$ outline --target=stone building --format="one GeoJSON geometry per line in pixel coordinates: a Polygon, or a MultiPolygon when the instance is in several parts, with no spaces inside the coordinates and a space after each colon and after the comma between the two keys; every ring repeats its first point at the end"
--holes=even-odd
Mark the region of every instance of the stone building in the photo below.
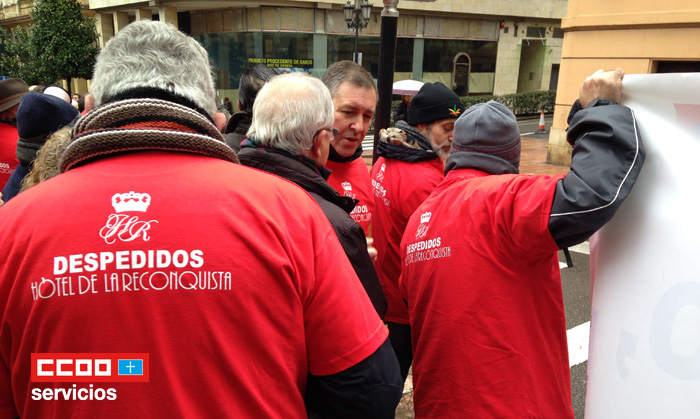
{"type": "MultiPolygon", "coordinates": [[[[554,89],[558,78],[563,34],[560,29],[560,23],[566,12],[568,0],[543,0],[536,2],[457,0],[440,0],[424,2],[401,0],[398,5],[399,13],[395,80],[412,79],[428,82],[441,81],[460,94],[503,94],[554,89]]],[[[319,78],[330,63],[340,60],[353,58],[355,32],[347,27],[343,13],[344,0],[324,0],[316,2],[293,0],[248,2],[236,0],[222,1],[206,0],[194,1],[172,0],[85,0],[87,14],[95,16],[101,45],[127,24],[137,19],[158,19],[172,23],[201,42],[209,53],[216,70],[219,95],[235,101],[240,74],[253,62],[263,62],[292,71],[306,71],[319,78]]],[[[359,32],[359,49],[363,66],[377,77],[382,4],[374,4],[367,27],[359,32]]],[[[1,27],[30,21],[26,16],[31,10],[32,1],[16,0],[1,0],[4,18],[0,20],[1,27]]]]}
{"type": "Polygon", "coordinates": [[[667,0],[662,2],[651,0],[620,0],[613,2],[605,0],[569,0],[567,16],[563,20],[564,40],[553,125],[549,135],[548,163],[567,165],[570,163],[571,148],[566,141],[566,120],[571,107],[578,96],[580,84],[589,75],[599,69],[610,70],[621,66],[627,74],[643,74],[677,72],[700,72],[700,8],[697,1],[667,0]]]}

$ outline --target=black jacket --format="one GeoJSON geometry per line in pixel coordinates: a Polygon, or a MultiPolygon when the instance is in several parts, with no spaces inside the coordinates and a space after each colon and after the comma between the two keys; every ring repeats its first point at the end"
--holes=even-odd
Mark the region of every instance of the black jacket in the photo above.
{"type": "Polygon", "coordinates": [[[241,148],[240,143],[246,139],[246,135],[252,120],[252,114],[242,111],[234,114],[229,120],[223,131],[223,136],[227,144],[237,153],[241,148]]]}
{"type": "Polygon", "coordinates": [[[366,237],[362,228],[349,215],[357,202],[352,198],[341,196],[327,183],[325,179],[311,168],[302,163],[284,155],[259,149],[244,147],[238,154],[241,164],[268,172],[284,178],[298,185],[309,193],[318,203],[329,220],[348,258],[377,312],[382,319],[386,312],[388,305],[372,262],[367,251],[366,237]]]}

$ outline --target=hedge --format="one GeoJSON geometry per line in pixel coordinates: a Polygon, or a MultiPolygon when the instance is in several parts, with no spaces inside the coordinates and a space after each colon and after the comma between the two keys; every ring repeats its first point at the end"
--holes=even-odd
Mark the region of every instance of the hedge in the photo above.
{"type": "MultiPolygon", "coordinates": [[[[551,90],[547,91],[540,91],[527,93],[500,95],[464,96],[460,98],[466,109],[476,104],[494,100],[505,105],[517,116],[539,115],[543,111],[546,113],[552,113],[554,109],[556,94],[556,90],[551,90]]],[[[394,126],[393,114],[395,109],[401,101],[397,100],[392,102],[390,121],[390,126],[394,126]]],[[[374,119],[370,130],[374,131],[374,119]]]]}

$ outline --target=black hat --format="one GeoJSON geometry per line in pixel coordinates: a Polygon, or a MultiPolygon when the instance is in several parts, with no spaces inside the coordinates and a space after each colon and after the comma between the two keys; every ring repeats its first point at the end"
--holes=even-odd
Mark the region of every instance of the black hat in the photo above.
{"type": "Polygon", "coordinates": [[[442,83],[438,82],[434,83],[425,83],[413,98],[408,109],[408,114],[407,121],[409,125],[414,126],[424,123],[431,123],[438,120],[453,118],[457,119],[464,109],[463,105],[459,97],[455,93],[442,83]]]}
{"type": "Polygon", "coordinates": [[[18,104],[23,96],[29,91],[27,85],[23,80],[16,78],[11,78],[0,81],[0,112],[7,110],[18,104]]]}
{"type": "Polygon", "coordinates": [[[80,113],[69,103],[57,97],[41,93],[29,92],[22,98],[17,113],[17,129],[19,137],[17,148],[17,157],[22,163],[27,164],[35,159],[37,150],[43,145],[50,134],[71,123],[80,113]]]}

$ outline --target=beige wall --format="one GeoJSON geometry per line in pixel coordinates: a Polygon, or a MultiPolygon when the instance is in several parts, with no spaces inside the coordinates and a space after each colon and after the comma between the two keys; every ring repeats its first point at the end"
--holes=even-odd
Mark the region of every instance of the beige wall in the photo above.
{"type": "MultiPolygon", "coordinates": [[[[425,11],[449,13],[466,13],[472,15],[486,15],[524,17],[543,19],[560,19],[565,16],[568,0],[528,1],[496,0],[487,1],[479,0],[437,0],[433,2],[424,2],[405,0],[400,0],[398,6],[399,10],[425,11]]],[[[233,7],[245,7],[259,4],[260,2],[253,3],[237,0],[221,1],[223,0],[213,1],[182,2],[177,0],[163,0],[159,2],[162,6],[180,6],[185,7],[189,10],[226,8],[233,7]],[[196,4],[201,2],[201,6],[196,4]]],[[[90,9],[94,9],[143,6],[144,0],[90,0],[90,9]]],[[[296,7],[322,7],[326,5],[340,7],[345,4],[347,0],[329,0],[311,3],[303,0],[288,0],[274,3],[279,6],[296,7]]],[[[381,2],[374,1],[375,9],[379,10],[382,6],[381,2]]]]}
{"type": "Polygon", "coordinates": [[[680,60],[700,61],[700,10],[696,2],[675,0],[659,1],[620,0],[613,2],[606,0],[570,0],[567,17],[562,21],[562,27],[565,31],[561,60],[561,64],[553,125],[550,133],[548,155],[548,163],[569,165],[571,149],[565,139],[566,120],[571,106],[577,98],[581,82],[589,75],[599,69],[623,68],[626,74],[647,74],[653,71],[655,61],[680,60]]]}

